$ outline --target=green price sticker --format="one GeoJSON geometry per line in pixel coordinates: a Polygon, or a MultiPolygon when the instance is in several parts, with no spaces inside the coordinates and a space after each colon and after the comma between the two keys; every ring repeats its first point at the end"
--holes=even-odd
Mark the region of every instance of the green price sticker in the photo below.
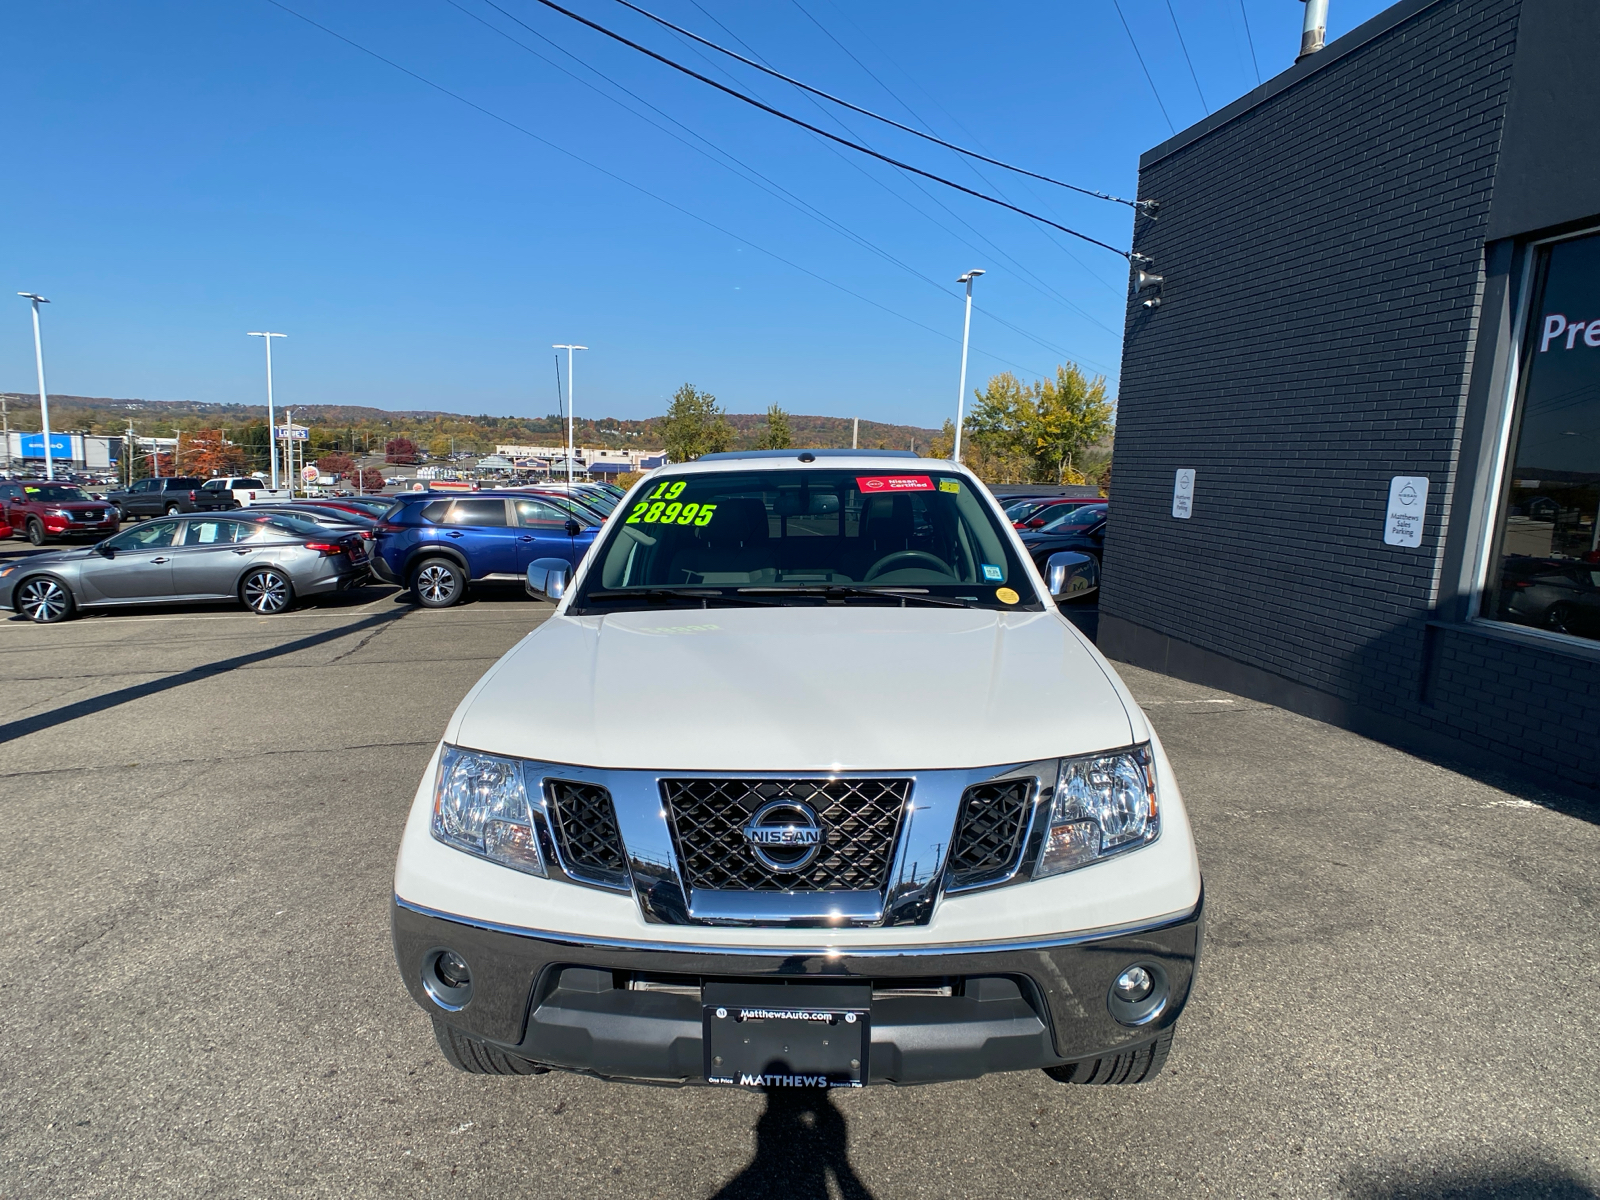
{"type": "Polygon", "coordinates": [[[682,481],[660,483],[646,499],[636,503],[625,522],[627,524],[673,524],[683,526],[706,526],[713,520],[717,504],[682,503],[677,500],[687,485],[682,481]]]}

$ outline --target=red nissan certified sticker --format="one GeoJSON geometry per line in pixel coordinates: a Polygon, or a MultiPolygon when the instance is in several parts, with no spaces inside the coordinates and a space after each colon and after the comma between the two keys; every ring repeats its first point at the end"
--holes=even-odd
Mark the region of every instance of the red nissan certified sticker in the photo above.
{"type": "Polygon", "coordinates": [[[856,482],[861,492],[865,494],[895,492],[925,491],[934,490],[934,485],[930,477],[925,475],[901,475],[897,476],[879,476],[857,477],[856,482]]]}

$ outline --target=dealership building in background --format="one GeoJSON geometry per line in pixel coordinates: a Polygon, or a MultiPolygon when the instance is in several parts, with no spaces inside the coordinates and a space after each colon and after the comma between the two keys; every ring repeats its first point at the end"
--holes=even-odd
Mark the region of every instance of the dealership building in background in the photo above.
{"type": "MultiPolygon", "coordinates": [[[[65,469],[100,471],[113,469],[119,462],[124,439],[116,436],[53,432],[50,436],[50,456],[53,464],[65,469]]],[[[0,465],[8,463],[12,469],[42,467],[45,456],[45,439],[43,433],[11,431],[7,436],[9,444],[0,447],[0,465]]]]}
{"type": "Polygon", "coordinates": [[[1563,789],[1600,789],[1600,6],[1593,0],[1405,0],[1142,157],[1139,195],[1160,205],[1136,224],[1134,249],[1154,261],[1130,302],[1121,380],[1112,510],[1105,551],[1099,644],[1111,657],[1272,702],[1420,751],[1509,770],[1563,789]]]}

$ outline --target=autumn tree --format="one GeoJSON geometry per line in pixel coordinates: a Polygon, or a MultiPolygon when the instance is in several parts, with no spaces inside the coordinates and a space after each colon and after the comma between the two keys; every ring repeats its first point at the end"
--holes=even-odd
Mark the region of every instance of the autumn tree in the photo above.
{"type": "Polygon", "coordinates": [[[663,423],[665,448],[670,459],[675,462],[685,462],[709,453],[724,452],[733,441],[735,431],[727,421],[713,394],[699,391],[690,383],[685,383],[675,393],[663,423]]]}
{"type": "Polygon", "coordinates": [[[947,418],[944,422],[940,432],[932,439],[927,448],[924,457],[939,459],[949,459],[953,456],[954,442],[954,422],[947,418]]]}
{"type": "Polygon", "coordinates": [[[385,445],[385,458],[387,463],[394,464],[412,464],[418,460],[418,446],[410,439],[402,435],[387,441],[385,445]]]}
{"type": "Polygon", "coordinates": [[[244,469],[245,457],[242,448],[225,439],[221,430],[205,430],[185,435],[179,434],[178,459],[179,467],[186,474],[202,477],[237,474],[244,469]]]}
{"type": "Polygon", "coordinates": [[[766,426],[757,440],[757,449],[776,450],[787,449],[792,446],[793,440],[787,413],[778,404],[771,404],[768,409],[766,426]]]}
{"type": "Polygon", "coordinates": [[[355,467],[354,460],[344,453],[335,451],[323,455],[316,460],[315,465],[326,476],[339,476],[351,474],[355,467]]]}
{"type": "Polygon", "coordinates": [[[367,493],[373,493],[380,492],[386,483],[382,472],[374,468],[359,468],[348,477],[348,482],[357,486],[358,490],[367,493]]]}

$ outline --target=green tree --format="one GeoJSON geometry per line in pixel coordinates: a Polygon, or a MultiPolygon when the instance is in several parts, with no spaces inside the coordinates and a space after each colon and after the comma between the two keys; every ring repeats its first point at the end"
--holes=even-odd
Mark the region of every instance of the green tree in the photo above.
{"type": "Polygon", "coordinates": [[[690,383],[685,383],[675,393],[663,423],[665,449],[673,462],[689,461],[704,454],[723,452],[731,444],[735,431],[727,421],[713,394],[699,391],[690,383]]]}
{"type": "Polygon", "coordinates": [[[790,448],[794,444],[787,414],[778,404],[773,404],[768,408],[766,428],[757,440],[757,449],[781,450],[790,448]]]}
{"type": "Polygon", "coordinates": [[[1104,377],[1087,378],[1076,364],[1069,363],[1057,368],[1055,381],[1045,380],[1038,384],[1029,435],[1039,479],[1049,478],[1057,482],[1083,483],[1088,480],[1074,464],[1087,449],[1105,437],[1113,428],[1113,407],[1107,399],[1104,377]]]}
{"type": "Polygon", "coordinates": [[[1008,371],[992,377],[980,393],[964,428],[970,451],[964,447],[963,459],[988,482],[1086,482],[1085,474],[1074,465],[1087,449],[1103,439],[1113,429],[1113,407],[1107,399],[1104,376],[1089,379],[1074,363],[1058,366],[1055,378],[1024,385],[1008,371]]]}

